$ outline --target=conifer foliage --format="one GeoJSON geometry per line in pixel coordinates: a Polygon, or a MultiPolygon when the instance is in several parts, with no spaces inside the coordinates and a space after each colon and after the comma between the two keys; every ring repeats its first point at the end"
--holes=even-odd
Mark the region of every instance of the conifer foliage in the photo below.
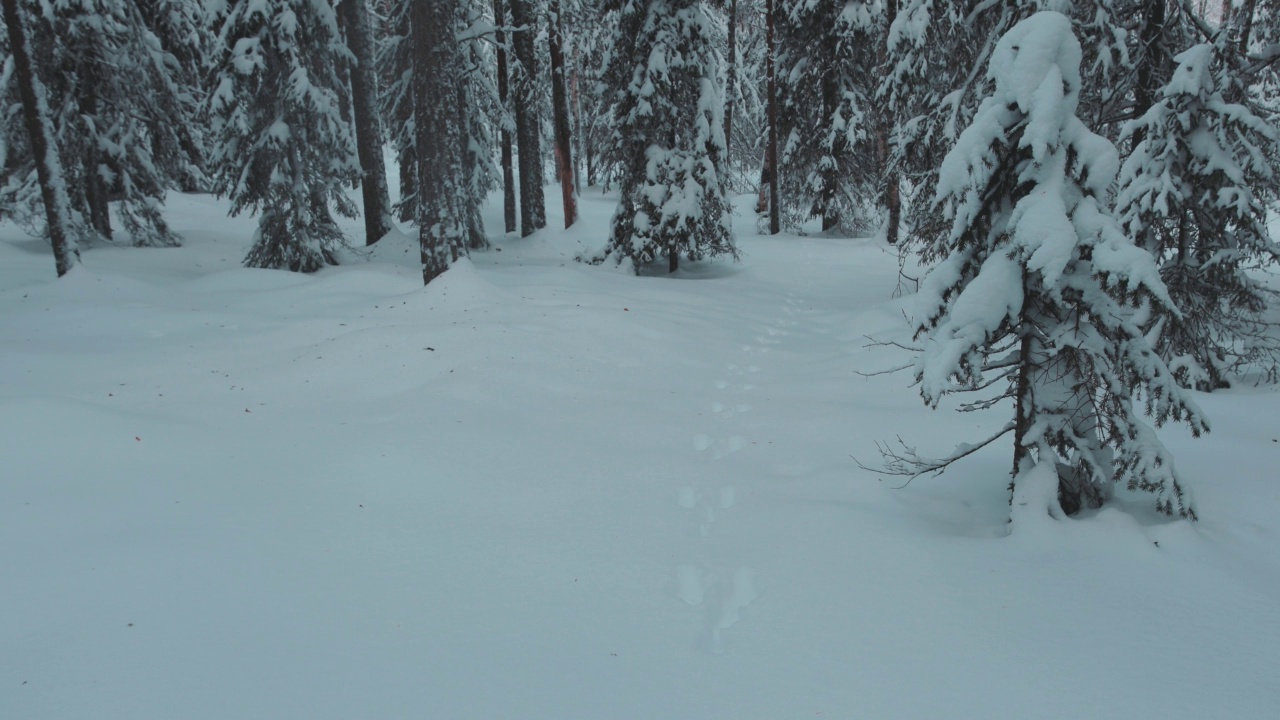
{"type": "Polygon", "coordinates": [[[926,341],[915,368],[922,396],[931,407],[953,392],[978,392],[979,399],[962,407],[967,410],[986,409],[1011,399],[1015,417],[991,437],[936,461],[909,452],[888,455],[890,470],[911,476],[936,471],[1012,432],[1014,448],[1012,496],[1014,525],[1046,516],[1061,517],[1107,501],[1115,482],[1156,495],[1156,508],[1167,514],[1195,518],[1193,502],[1169,455],[1135,408],[1134,391],[1142,395],[1157,425],[1169,419],[1185,420],[1196,434],[1207,429],[1206,422],[1150,346],[1139,324],[1141,307],[1153,307],[1177,315],[1149,254],[1128,239],[1107,208],[1107,194],[1119,162],[1112,143],[1090,132],[1076,116],[1080,93],[1081,48],[1065,15],[1042,11],[1017,24],[996,44],[987,74],[995,86],[942,164],[936,196],[951,220],[951,231],[926,249],[939,263],[929,274],[921,293],[917,337],[926,341]]]}
{"type": "Polygon", "coordinates": [[[868,219],[867,199],[875,196],[872,186],[879,173],[869,146],[868,116],[876,56],[874,33],[883,17],[873,2],[832,3],[815,0],[782,0],[779,4],[777,23],[780,47],[779,56],[780,192],[789,225],[798,225],[812,217],[822,220],[822,229],[856,231],[868,219]]]}
{"type": "Polygon", "coordinates": [[[1157,348],[1185,386],[1206,390],[1227,386],[1229,372],[1258,364],[1274,378],[1280,358],[1280,345],[1267,316],[1271,292],[1245,271],[1280,261],[1280,247],[1270,238],[1266,215],[1280,193],[1280,129],[1253,111],[1232,47],[1221,42],[1196,45],[1176,56],[1177,69],[1151,109],[1128,126],[1125,133],[1142,137],[1123,167],[1118,210],[1128,233],[1160,259],[1162,277],[1180,313],[1160,313],[1156,322],[1157,348]]]}
{"type": "MultiPolygon", "coordinates": [[[[190,10],[157,0],[60,0],[42,5],[20,3],[17,10],[23,17],[34,69],[44,85],[56,149],[61,159],[74,234],[109,241],[114,235],[109,207],[111,203],[135,246],[173,246],[180,242],[160,213],[167,190],[176,185],[194,187],[203,182],[201,139],[195,127],[191,67],[203,58],[202,36],[193,30],[190,10]],[[177,36],[185,39],[181,50],[172,50],[177,36]]],[[[5,128],[8,178],[0,194],[0,205],[24,220],[39,214],[31,148],[12,122],[5,128]]]]}
{"type": "Polygon", "coordinates": [[[353,217],[355,208],[342,189],[361,174],[351,126],[341,115],[339,98],[345,87],[337,71],[347,54],[339,35],[333,4],[299,0],[215,0],[214,11],[221,20],[216,84],[210,103],[213,144],[214,190],[230,199],[232,215],[248,209],[259,213],[259,228],[245,262],[247,266],[312,272],[337,261],[336,253],[345,241],[333,218],[332,209],[353,217]]]}
{"type": "Polygon", "coordinates": [[[596,263],[612,257],[618,262],[629,259],[636,271],[658,258],[666,258],[669,271],[678,270],[680,256],[695,260],[722,254],[738,257],[731,235],[730,211],[721,179],[721,165],[724,146],[723,97],[719,90],[719,61],[714,49],[716,27],[703,0],[631,0],[620,6],[614,38],[614,50],[604,76],[615,130],[611,152],[618,166],[620,198],[611,226],[611,238],[596,263]]]}

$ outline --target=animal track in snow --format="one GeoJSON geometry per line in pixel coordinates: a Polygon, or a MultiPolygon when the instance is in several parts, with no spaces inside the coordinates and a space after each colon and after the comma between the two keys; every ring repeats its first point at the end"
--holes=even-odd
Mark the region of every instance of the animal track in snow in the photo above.
{"type": "Polygon", "coordinates": [[[755,586],[755,570],[748,567],[740,567],[733,573],[728,590],[723,595],[709,618],[709,626],[708,649],[715,654],[722,654],[724,650],[723,632],[733,627],[742,619],[742,610],[752,604],[759,596],[755,586]]]}

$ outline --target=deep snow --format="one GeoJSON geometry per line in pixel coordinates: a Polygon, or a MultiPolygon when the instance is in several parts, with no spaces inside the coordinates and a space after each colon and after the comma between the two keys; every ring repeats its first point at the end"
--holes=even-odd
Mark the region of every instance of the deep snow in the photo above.
{"type": "MultiPolygon", "coordinates": [[[[1004,415],[926,411],[906,375],[859,376],[909,360],[904,352],[869,341],[908,340],[895,256],[877,241],[755,236],[745,197],[736,220],[744,262],[692,265],[671,279],[572,261],[603,246],[611,200],[589,193],[577,228],[497,241],[423,290],[412,241],[396,236],[315,277],[240,268],[255,221],[225,218],[225,204],[203,196],[172,196],[169,215],[184,249],[91,248],[74,274],[56,282],[47,246],[0,225],[0,649],[0,719],[505,718],[524,720],[879,718],[1273,718],[1280,703],[1280,414],[1272,386],[1196,396],[1214,424],[1210,436],[1191,442],[1177,428],[1162,433],[1197,492],[1201,523],[1165,522],[1138,496],[1081,519],[1007,536],[1008,443],[902,488],[855,465],[876,460],[875,442],[897,436],[937,455],[1006,421],[1004,415]]],[[[500,227],[500,201],[488,207],[489,228],[500,227]]]]}

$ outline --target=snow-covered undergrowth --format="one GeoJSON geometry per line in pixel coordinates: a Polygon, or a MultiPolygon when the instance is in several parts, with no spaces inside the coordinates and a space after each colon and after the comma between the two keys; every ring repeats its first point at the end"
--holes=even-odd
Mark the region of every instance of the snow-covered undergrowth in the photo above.
{"type": "MultiPolygon", "coordinates": [[[[1149,513],[1150,498],[1131,498],[1082,518],[1007,536],[1008,445],[978,453],[945,476],[895,488],[853,461],[876,462],[875,441],[897,437],[938,455],[1005,422],[1004,415],[926,411],[905,375],[859,376],[907,360],[902,351],[869,342],[907,340],[895,258],[875,241],[754,236],[745,198],[736,221],[744,262],[691,265],[672,279],[574,263],[574,256],[602,248],[612,204],[592,193],[577,228],[503,239],[423,289],[412,240],[390,236],[370,254],[313,276],[240,268],[255,222],[204,196],[171,197],[169,216],[187,244],[179,249],[93,248],[73,275],[56,282],[46,246],[0,225],[0,582],[0,717],[27,720],[502,718],[533,720],[877,718],[1273,718],[1280,701],[1280,482],[1280,413],[1271,386],[1197,395],[1214,427],[1201,441],[1163,433],[1197,496],[1201,523],[1168,522],[1149,513]]],[[[487,223],[500,228],[500,205],[490,205],[487,223]]]]}

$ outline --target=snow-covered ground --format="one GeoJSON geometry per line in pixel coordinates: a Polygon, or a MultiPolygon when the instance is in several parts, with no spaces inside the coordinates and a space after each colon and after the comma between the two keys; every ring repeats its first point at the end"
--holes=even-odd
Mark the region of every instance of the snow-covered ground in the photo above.
{"type": "MultiPolygon", "coordinates": [[[[904,375],[860,376],[905,361],[905,353],[869,342],[908,339],[894,255],[876,241],[756,236],[750,215],[737,217],[744,262],[698,264],[670,279],[573,262],[603,244],[611,201],[591,193],[577,228],[503,239],[423,289],[411,240],[393,237],[343,266],[311,276],[240,268],[255,221],[225,218],[225,204],[204,196],[172,196],[169,215],[188,243],[181,249],[91,248],[74,275],[56,282],[46,246],[0,225],[0,717],[7,720],[448,719],[574,720],[1132,718],[1276,718],[1280,701],[1280,405],[1272,386],[1198,396],[1214,424],[1211,436],[1191,442],[1175,427],[1162,432],[1196,487],[1201,523],[1164,522],[1141,496],[1044,532],[1006,535],[1009,447],[982,452],[945,476],[899,488],[854,463],[877,461],[875,442],[897,437],[939,454],[1006,421],[1000,415],[926,411],[904,375]]],[[[500,206],[489,206],[489,228],[500,227],[500,206]]]]}

